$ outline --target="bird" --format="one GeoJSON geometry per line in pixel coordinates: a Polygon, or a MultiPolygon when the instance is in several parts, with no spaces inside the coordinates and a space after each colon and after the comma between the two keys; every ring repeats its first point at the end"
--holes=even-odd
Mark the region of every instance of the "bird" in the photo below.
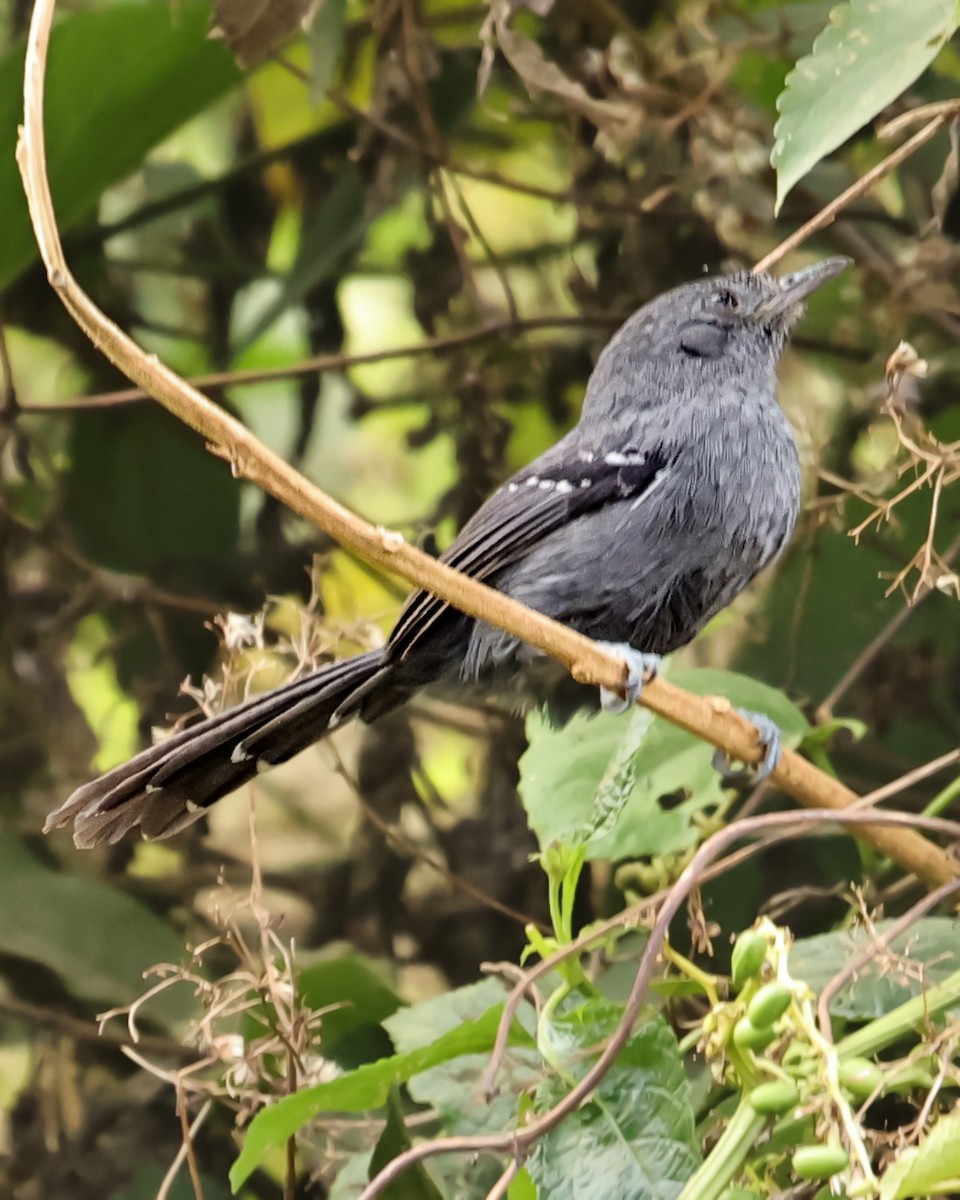
{"type": "MultiPolygon", "coordinates": [[[[557,443],[499,487],[475,513],[442,556],[444,562],[613,649],[628,666],[623,696],[577,683],[559,663],[501,630],[472,618],[422,589],[410,595],[385,646],[327,665],[175,733],[77,790],[46,820],[45,831],[71,826],[79,849],[117,841],[135,826],[148,839],[169,837],[203,815],[212,804],[268,768],[286,761],[351,717],[372,722],[427,687],[447,694],[501,696],[520,712],[539,705],[558,726],[580,710],[619,709],[633,700],[662,657],[684,646],[782,552],[791,537],[801,504],[801,476],[796,439],[776,397],[778,363],[807,297],[846,268],[850,260],[834,256],[778,277],[745,271],[697,279],[659,295],[628,318],[601,352],[587,384],[579,422],[557,443]]],[[[777,753],[775,727],[760,737],[777,753]]]]}

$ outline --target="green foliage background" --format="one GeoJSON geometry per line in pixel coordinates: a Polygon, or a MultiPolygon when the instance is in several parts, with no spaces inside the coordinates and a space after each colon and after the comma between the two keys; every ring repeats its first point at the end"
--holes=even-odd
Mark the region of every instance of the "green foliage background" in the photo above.
{"type": "MultiPolygon", "coordinates": [[[[616,4],[567,0],[515,15],[512,30],[564,72],[566,92],[527,59],[494,53],[478,99],[488,9],[462,0],[326,0],[311,29],[255,69],[240,70],[225,45],[205,39],[211,13],[201,0],[96,1],[64,8],[51,47],[47,111],[52,187],[70,264],[96,301],[147,348],[187,375],[218,374],[215,393],[264,439],[345,504],[430,546],[443,545],[495,484],[546,447],[575,420],[592,360],[620,320],[653,295],[707,271],[751,263],[887,152],[836,91],[795,161],[782,162],[803,86],[779,106],[779,184],[768,164],[784,77],[826,24],[829,4],[677,0],[616,4]],[[278,375],[240,387],[221,374],[241,370],[278,375]],[[319,356],[337,365],[284,376],[282,369],[319,356]],[[358,366],[350,357],[400,348],[411,352],[358,366]]],[[[184,962],[250,882],[248,804],[240,795],[170,844],[127,843],[87,856],[39,833],[44,816],[82,779],[131,755],[176,710],[179,684],[227,666],[226,696],[277,681],[304,656],[298,608],[312,599],[309,567],[320,556],[312,649],[350,653],[388,630],[404,594],[238,481],[171,419],[142,402],[83,407],[79,399],[124,387],[60,309],[40,269],[14,162],[28,3],[0,13],[0,313],[5,351],[0,419],[0,1149],[0,1195],[140,1200],[153,1196],[181,1141],[169,1089],[96,1033],[93,1014],[135,1000],[151,965],[184,962]],[[225,654],[211,625],[218,612],[255,612],[272,596],[263,646],[225,654]]],[[[326,1026],[327,1052],[342,1068],[422,1054],[406,1075],[370,1068],[355,1111],[382,1106],[394,1154],[404,1137],[394,1085],[431,1068],[403,1097],[447,1114],[447,1129],[475,1119],[450,1102],[466,1086],[433,1048],[441,1032],[470,1055],[489,1051],[498,989],[421,1040],[402,1029],[403,1006],[476,982],[481,962],[519,959],[526,919],[548,920],[547,888],[516,787],[526,731],[511,715],[441,709],[338,735],[342,769],[320,748],[257,783],[257,845],[267,905],[296,944],[311,1005],[347,1004],[326,1026]]],[[[864,495],[893,495],[903,459],[882,408],[885,360],[903,337],[931,364],[927,379],[904,381],[906,404],[943,443],[960,440],[957,155],[945,130],[802,252],[852,254],[858,267],[814,301],[782,371],[782,399],[798,430],[806,472],[806,509],[790,554],[674,665],[735,669],[758,681],[794,736],[905,602],[886,588],[930,533],[931,491],[920,490],[854,545],[847,533],[871,511],[864,495]]],[[[932,535],[935,586],[835,705],[866,732],[835,742],[831,761],[846,782],[863,793],[956,746],[960,724],[960,620],[948,559],[957,549],[960,490],[944,489],[932,535]]],[[[639,758],[623,837],[599,843],[576,899],[577,925],[614,911],[635,891],[667,877],[725,802],[700,749],[666,729],[641,730],[649,767],[639,758]]],[[[849,839],[825,838],[771,851],[705,894],[706,915],[727,933],[751,922],[762,902],[792,886],[807,889],[790,917],[799,933],[823,933],[843,914],[838,892],[878,866],[849,839]]],[[[580,735],[596,756],[524,797],[542,842],[584,822],[618,739],[600,725],[535,742],[524,763],[561,763],[580,735]],[[582,782],[571,812],[554,801],[582,782]]],[[[957,95],[956,7],[924,4],[924,38],[857,116],[957,95]]],[[[307,1156],[332,1196],[355,1196],[377,1139],[368,1130],[319,1138],[307,1156]]],[[[510,1195],[586,1196],[572,1169],[583,1145],[561,1129],[510,1195]]],[[[169,1065],[197,1005],[181,984],[144,1009],[144,1027],[169,1065]]],[[[197,1141],[207,1197],[226,1196],[234,1115],[221,1108],[197,1141]]],[[[640,1029],[610,1086],[637,1122],[650,1051],[667,1026],[640,1029]]],[[[697,1153],[684,1109],[664,1124],[674,1167],[653,1167],[649,1194],[674,1196],[697,1153]]],[[[482,1162],[435,1175],[445,1195],[485,1195],[490,1164],[482,1162]]],[[[279,1196],[280,1158],[244,1182],[246,1196],[279,1196]]],[[[944,788],[942,776],[910,788],[898,802],[919,810],[944,788]]],[[[510,1066],[520,1089],[537,1082],[520,1036],[510,1066]]],[[[659,1056],[658,1084],[671,1093],[674,1046],[659,1056]]],[[[616,1194],[601,1173],[595,1195],[616,1194]]],[[[193,1195],[183,1176],[169,1195],[193,1195]]]]}

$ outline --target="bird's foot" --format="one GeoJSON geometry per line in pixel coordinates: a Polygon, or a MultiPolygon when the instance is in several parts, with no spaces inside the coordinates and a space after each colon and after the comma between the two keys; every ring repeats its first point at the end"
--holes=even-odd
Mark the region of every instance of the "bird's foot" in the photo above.
{"type": "Polygon", "coordinates": [[[642,691],[644,684],[657,677],[661,662],[661,656],[638,651],[627,643],[619,643],[600,641],[599,645],[624,661],[628,669],[628,675],[624,688],[624,694],[605,688],[600,688],[601,707],[605,712],[622,713],[635,704],[642,691]]]}
{"type": "Polygon", "coordinates": [[[723,750],[717,749],[714,753],[712,761],[715,769],[730,783],[749,782],[759,782],[766,778],[775,768],[779,762],[782,750],[782,734],[780,729],[767,715],[750,710],[737,708],[736,711],[755,726],[764,752],[763,757],[759,763],[751,765],[745,769],[735,769],[730,758],[723,750]]]}

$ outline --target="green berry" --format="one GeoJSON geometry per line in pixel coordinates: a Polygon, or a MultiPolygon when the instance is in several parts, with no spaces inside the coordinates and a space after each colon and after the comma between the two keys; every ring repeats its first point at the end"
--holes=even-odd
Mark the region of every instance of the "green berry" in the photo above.
{"type": "Polygon", "coordinates": [[[763,1050],[775,1040],[776,1035],[772,1027],[758,1028],[746,1016],[737,1021],[734,1027],[732,1036],[735,1044],[740,1048],[755,1051],[763,1050]]]}
{"type": "Polygon", "coordinates": [[[813,1180],[827,1178],[846,1168],[849,1162],[849,1155],[840,1145],[803,1146],[797,1149],[792,1158],[792,1169],[799,1178],[813,1180]]]}
{"type": "Polygon", "coordinates": [[[765,960],[768,946],[766,937],[758,931],[753,929],[742,932],[736,939],[731,956],[731,978],[734,989],[739,992],[748,981],[758,975],[765,960]]]}
{"type": "Polygon", "coordinates": [[[841,1062],[839,1066],[839,1083],[854,1098],[860,1100],[865,1099],[877,1092],[882,1086],[884,1078],[878,1067],[868,1059],[857,1057],[852,1057],[841,1062]]]}
{"type": "Polygon", "coordinates": [[[747,1009],[747,1018],[758,1028],[765,1029],[773,1025],[786,1011],[793,999],[793,991],[784,984],[772,982],[762,986],[749,1002],[747,1009]]]}
{"type": "Polygon", "coordinates": [[[748,1095],[748,1100],[752,1108],[760,1115],[780,1115],[795,1107],[799,1101],[800,1096],[798,1088],[792,1081],[778,1080],[763,1083],[753,1088],[748,1095]]]}

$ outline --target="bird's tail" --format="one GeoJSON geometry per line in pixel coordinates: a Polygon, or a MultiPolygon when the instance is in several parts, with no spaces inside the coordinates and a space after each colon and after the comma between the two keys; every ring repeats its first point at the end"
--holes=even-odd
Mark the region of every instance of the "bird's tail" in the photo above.
{"type": "Polygon", "coordinates": [[[285,761],[325,735],[340,720],[357,712],[361,702],[387,674],[382,650],[375,650],[329,666],[267,693],[253,697],[233,709],[190,726],[74,792],[61,807],[47,818],[45,832],[74,823],[74,841],[80,849],[117,841],[138,824],[145,838],[166,838],[197,819],[213,803],[267,768],[285,761]]]}

